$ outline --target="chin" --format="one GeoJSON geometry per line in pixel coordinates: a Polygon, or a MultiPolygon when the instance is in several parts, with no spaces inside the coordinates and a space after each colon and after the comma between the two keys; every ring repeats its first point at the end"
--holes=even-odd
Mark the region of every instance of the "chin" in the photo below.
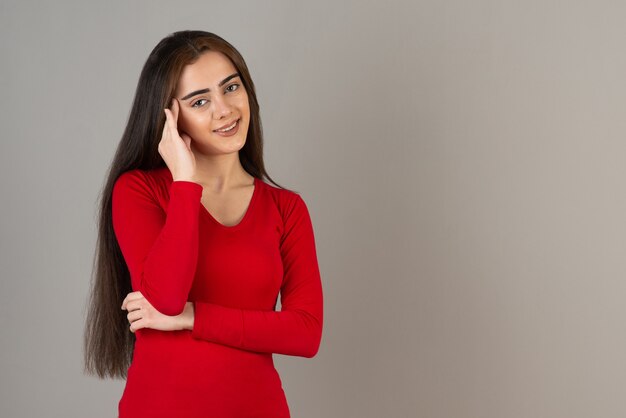
{"type": "Polygon", "coordinates": [[[235,142],[234,144],[233,142],[230,143],[213,143],[208,146],[211,148],[211,153],[226,154],[233,154],[237,153],[242,150],[245,145],[245,140],[235,142]]]}

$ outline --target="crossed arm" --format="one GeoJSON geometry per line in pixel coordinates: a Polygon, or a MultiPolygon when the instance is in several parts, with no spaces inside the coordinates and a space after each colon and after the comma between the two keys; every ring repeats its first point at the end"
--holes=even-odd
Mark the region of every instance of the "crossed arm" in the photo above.
{"type": "Polygon", "coordinates": [[[280,245],[284,276],[281,291],[281,311],[240,309],[207,302],[187,301],[194,278],[198,255],[200,198],[202,193],[202,185],[187,181],[173,181],[170,187],[170,200],[166,214],[155,199],[141,172],[131,171],[120,176],[114,188],[112,203],[113,226],[122,254],[127,265],[133,290],[123,301],[122,307],[129,310],[128,317],[131,322],[131,331],[144,327],[167,330],[182,329],[190,330],[195,338],[253,351],[308,357],[312,357],[318,352],[321,341],[323,318],[322,288],[310,215],[305,203],[298,194],[290,195],[290,200],[284,202],[283,215],[284,230],[280,245]]]}

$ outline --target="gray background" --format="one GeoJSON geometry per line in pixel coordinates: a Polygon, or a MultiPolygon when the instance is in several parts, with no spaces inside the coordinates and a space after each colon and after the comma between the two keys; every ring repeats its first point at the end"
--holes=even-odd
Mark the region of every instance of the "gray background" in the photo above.
{"type": "Polygon", "coordinates": [[[2,187],[0,416],[115,417],[124,382],[82,376],[82,332],[96,236],[95,215],[98,194],[127,118],[141,66],[156,43],[167,34],[181,29],[203,29],[222,35],[243,53],[257,87],[266,141],[266,165],[278,182],[301,191],[313,218],[325,296],[325,325],[321,349],[313,359],[275,355],[293,417],[426,417],[430,418],[575,417],[623,417],[626,413],[625,261],[626,213],[625,163],[626,32],[624,3],[615,1],[427,1],[265,2],[51,2],[3,1],[0,6],[1,112],[0,183],[2,187]]]}

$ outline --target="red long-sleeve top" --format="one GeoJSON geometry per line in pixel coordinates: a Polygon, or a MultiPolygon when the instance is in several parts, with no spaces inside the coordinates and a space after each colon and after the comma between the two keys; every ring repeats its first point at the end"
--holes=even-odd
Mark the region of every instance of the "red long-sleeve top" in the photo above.
{"type": "Polygon", "coordinates": [[[129,272],[133,290],[138,291],[162,314],[174,316],[182,312],[187,301],[193,301],[195,310],[193,330],[163,331],[147,328],[137,329],[133,358],[127,374],[126,385],[118,406],[120,418],[163,417],[289,417],[290,413],[280,378],[274,366],[272,353],[312,358],[318,351],[321,341],[323,318],[323,297],[312,224],[306,204],[299,194],[272,186],[255,177],[253,195],[243,219],[235,226],[226,226],[218,222],[201,203],[202,185],[189,181],[174,181],[168,167],[151,170],[133,170],[123,173],[115,183],[112,199],[113,228],[129,272]],[[275,311],[279,291],[281,295],[281,311],[275,311]]]}

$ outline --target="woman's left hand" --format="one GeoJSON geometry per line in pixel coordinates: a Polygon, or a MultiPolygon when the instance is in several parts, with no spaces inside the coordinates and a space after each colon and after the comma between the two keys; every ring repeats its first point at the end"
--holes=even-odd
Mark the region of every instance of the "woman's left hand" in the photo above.
{"type": "Polygon", "coordinates": [[[121,309],[125,309],[129,312],[127,316],[130,324],[130,331],[134,333],[137,329],[148,328],[165,331],[171,331],[189,329],[188,324],[193,322],[193,304],[187,301],[183,313],[176,316],[171,316],[165,315],[156,310],[140,292],[130,292],[123,301],[121,309]]]}

